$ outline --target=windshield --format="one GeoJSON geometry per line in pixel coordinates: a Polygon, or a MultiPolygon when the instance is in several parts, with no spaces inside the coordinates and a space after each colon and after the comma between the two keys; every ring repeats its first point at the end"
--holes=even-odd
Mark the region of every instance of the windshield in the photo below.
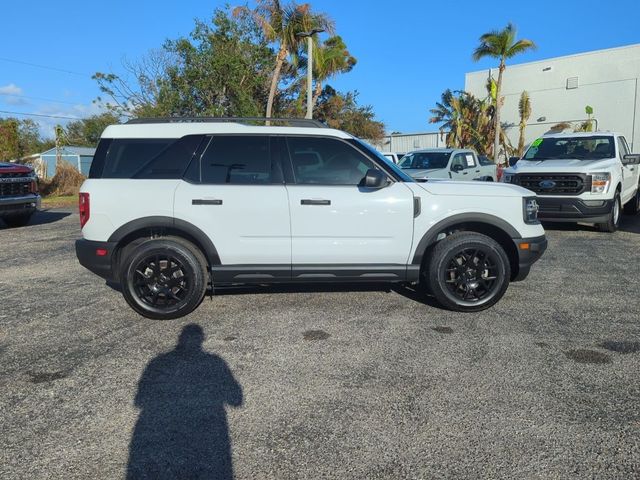
{"type": "Polygon", "coordinates": [[[395,163],[377,150],[365,142],[357,138],[353,138],[353,142],[357,144],[360,148],[364,148],[368,152],[384,163],[388,170],[392,170],[402,181],[407,182],[413,182],[415,181],[412,177],[401,171],[395,163]]]}
{"type": "Polygon", "coordinates": [[[595,160],[615,157],[615,153],[613,137],[609,136],[580,136],[576,137],[540,138],[533,142],[523,158],[527,160],[577,159],[580,160],[595,160]]]}
{"type": "Polygon", "coordinates": [[[439,169],[446,168],[449,161],[450,153],[434,152],[418,152],[414,153],[410,153],[404,156],[398,165],[402,169],[439,169]]]}

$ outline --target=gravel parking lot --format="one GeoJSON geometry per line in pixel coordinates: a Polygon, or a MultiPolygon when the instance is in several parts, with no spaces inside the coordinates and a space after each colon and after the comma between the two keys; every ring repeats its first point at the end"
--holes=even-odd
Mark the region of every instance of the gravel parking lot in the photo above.
{"type": "Polygon", "coordinates": [[[625,218],[620,232],[605,235],[589,227],[557,227],[548,230],[550,248],[525,282],[512,285],[498,306],[478,314],[455,314],[421,302],[408,291],[366,287],[314,290],[271,288],[221,292],[183,320],[160,322],[141,318],[128,308],[120,294],[76,263],[73,242],[79,235],[78,215],[61,209],[39,213],[28,228],[0,230],[0,478],[227,478],[232,474],[241,479],[333,478],[640,478],[640,218],[625,218]]]}

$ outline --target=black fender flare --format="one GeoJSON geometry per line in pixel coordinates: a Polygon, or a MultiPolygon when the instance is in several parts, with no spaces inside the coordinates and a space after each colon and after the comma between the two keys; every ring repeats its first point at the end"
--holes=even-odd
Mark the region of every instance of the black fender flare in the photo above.
{"type": "Polygon", "coordinates": [[[421,265],[427,248],[436,242],[439,233],[454,225],[467,223],[484,224],[500,229],[513,239],[519,239],[523,237],[520,234],[514,227],[504,220],[493,215],[481,213],[464,213],[457,214],[442,220],[430,228],[423,236],[417,246],[413,257],[412,264],[417,265],[421,265]]]}
{"type": "Polygon", "coordinates": [[[196,226],[186,221],[176,218],[161,216],[151,216],[136,219],[121,226],[112,233],[108,240],[110,242],[118,243],[130,235],[138,231],[148,229],[170,229],[178,232],[182,232],[188,236],[192,237],[200,246],[211,265],[220,265],[221,261],[217,250],[209,236],[196,226]]]}

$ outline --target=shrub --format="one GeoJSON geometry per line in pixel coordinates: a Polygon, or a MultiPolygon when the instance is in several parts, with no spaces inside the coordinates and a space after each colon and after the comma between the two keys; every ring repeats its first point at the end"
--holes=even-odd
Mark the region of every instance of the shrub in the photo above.
{"type": "Polygon", "coordinates": [[[39,183],[39,188],[42,195],[47,196],[53,195],[58,196],[67,196],[78,195],[79,189],[85,178],[77,169],[66,161],[62,161],[56,168],[56,174],[50,179],[46,180],[42,179],[39,183]]]}

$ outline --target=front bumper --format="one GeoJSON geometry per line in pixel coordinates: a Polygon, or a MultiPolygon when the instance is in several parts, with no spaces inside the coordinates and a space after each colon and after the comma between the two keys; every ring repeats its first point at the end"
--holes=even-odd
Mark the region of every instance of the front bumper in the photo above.
{"type": "Polygon", "coordinates": [[[26,214],[32,213],[41,207],[41,196],[38,194],[28,194],[28,195],[0,197],[0,216],[6,216],[26,214]]]}
{"type": "Polygon", "coordinates": [[[512,279],[512,281],[520,281],[525,279],[528,275],[533,264],[538,260],[539,260],[547,248],[548,242],[546,236],[542,234],[542,236],[531,238],[517,239],[513,239],[518,253],[518,271],[512,279]]]}
{"type": "Polygon", "coordinates": [[[116,248],[117,242],[106,242],[92,241],[80,239],[75,242],[76,254],[80,264],[92,272],[107,280],[115,281],[115,270],[113,267],[113,254],[116,248]],[[98,255],[97,250],[106,250],[106,255],[98,255]]]}
{"type": "Polygon", "coordinates": [[[538,214],[539,221],[558,222],[572,222],[601,223],[606,222],[613,206],[614,199],[604,200],[585,200],[578,198],[568,198],[546,197],[538,195],[536,198],[540,208],[538,214]]]}

